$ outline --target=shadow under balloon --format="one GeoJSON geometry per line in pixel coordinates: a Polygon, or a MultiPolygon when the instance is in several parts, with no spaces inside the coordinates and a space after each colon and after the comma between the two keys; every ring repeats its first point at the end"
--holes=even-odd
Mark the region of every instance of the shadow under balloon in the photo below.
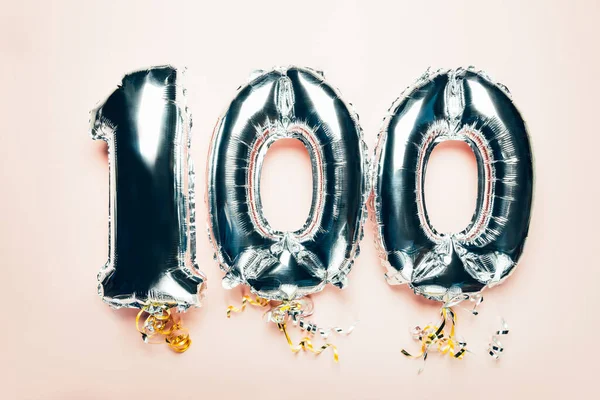
{"type": "Polygon", "coordinates": [[[407,284],[402,285],[388,285],[391,290],[396,293],[404,299],[402,300],[411,301],[417,305],[425,308],[438,309],[440,302],[433,300],[427,298],[416,294],[407,284]]]}
{"type": "Polygon", "coordinates": [[[135,326],[135,321],[136,317],[139,312],[139,309],[133,308],[122,308],[120,309],[111,309],[112,313],[116,318],[122,322],[135,326]]]}
{"type": "Polygon", "coordinates": [[[94,140],[92,148],[94,157],[106,163],[108,163],[109,151],[107,142],[106,142],[102,140],[94,140]]]}

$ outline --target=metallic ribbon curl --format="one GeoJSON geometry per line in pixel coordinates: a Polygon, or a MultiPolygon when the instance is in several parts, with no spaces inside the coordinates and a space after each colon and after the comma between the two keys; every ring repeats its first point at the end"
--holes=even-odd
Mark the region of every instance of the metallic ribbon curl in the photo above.
{"type": "MultiPolygon", "coordinates": [[[[499,339],[499,336],[509,335],[508,326],[504,318],[501,318],[501,329],[496,331],[496,332],[492,337],[488,347],[488,352],[491,357],[497,360],[503,352],[504,348],[499,339]]],[[[468,300],[474,304],[472,309],[460,307],[476,316],[480,313],[476,309],[483,301],[483,296],[479,293],[472,295],[462,294],[447,301],[444,306],[446,307],[460,304],[463,301],[468,300]]]]}
{"type": "Polygon", "coordinates": [[[281,323],[283,324],[278,324],[278,328],[283,332],[290,348],[293,353],[299,352],[300,350],[309,351],[316,355],[320,355],[323,351],[330,347],[332,348],[334,361],[337,363],[339,362],[339,354],[336,346],[330,343],[325,343],[317,350],[316,351],[309,337],[305,336],[299,343],[298,345],[294,345],[286,329],[286,323],[281,323]]]}
{"type": "MultiPolygon", "coordinates": [[[[316,355],[320,355],[325,350],[331,347],[333,352],[334,361],[339,363],[339,354],[336,346],[330,343],[325,343],[317,351],[314,347],[309,336],[302,338],[298,345],[294,345],[287,330],[287,323],[290,319],[294,326],[298,326],[309,335],[319,332],[320,336],[326,341],[329,335],[333,331],[341,335],[348,335],[353,331],[354,325],[345,330],[338,327],[326,329],[319,328],[316,324],[307,321],[303,318],[312,314],[313,310],[313,304],[311,300],[307,298],[296,300],[284,301],[277,305],[273,306],[263,314],[266,321],[275,323],[281,332],[283,332],[290,348],[293,353],[299,352],[300,350],[309,351],[316,355]]],[[[248,304],[260,307],[265,307],[270,304],[270,301],[263,298],[257,297],[253,299],[248,296],[244,296],[242,300],[242,305],[239,309],[231,305],[227,309],[227,317],[230,318],[232,312],[243,312],[248,304]]]]}
{"type": "Polygon", "coordinates": [[[255,306],[265,307],[269,304],[269,300],[260,297],[252,298],[246,295],[242,299],[242,304],[240,308],[238,308],[232,305],[228,306],[227,311],[227,318],[230,318],[232,312],[240,313],[245,311],[247,305],[249,304],[255,306]]]}
{"type": "MultiPolygon", "coordinates": [[[[415,327],[413,331],[413,338],[421,342],[421,351],[419,355],[412,355],[404,349],[401,350],[402,354],[410,358],[418,359],[422,359],[424,364],[427,359],[430,348],[437,348],[438,352],[449,355],[457,359],[462,359],[468,350],[466,348],[466,342],[458,339],[455,334],[455,327],[457,319],[455,312],[449,307],[445,305],[441,310],[441,322],[437,325],[429,324],[423,328],[415,327]],[[447,337],[445,333],[445,326],[450,323],[450,332],[447,337]]],[[[419,370],[419,374],[424,370],[424,365],[419,370]]]]}
{"type": "MultiPolygon", "coordinates": [[[[462,294],[446,299],[441,309],[441,322],[437,325],[430,324],[423,328],[417,326],[412,331],[413,338],[421,342],[421,354],[414,356],[403,349],[401,351],[406,357],[417,359],[422,359],[424,364],[427,359],[429,350],[433,347],[443,354],[448,354],[457,359],[462,359],[467,351],[465,342],[456,338],[455,333],[455,327],[457,319],[456,315],[452,307],[458,306],[464,301],[468,300],[474,304],[471,309],[460,307],[465,310],[476,316],[480,313],[476,309],[483,301],[483,297],[480,293],[472,295],[462,294]],[[451,324],[450,334],[446,338],[444,330],[448,322],[451,324]]],[[[508,326],[505,320],[501,318],[502,328],[493,335],[488,348],[488,353],[495,359],[499,358],[504,349],[498,337],[509,333],[508,326]]],[[[419,370],[420,374],[424,369],[424,365],[419,370]]]]}
{"type": "Polygon", "coordinates": [[[190,347],[192,342],[188,332],[182,325],[181,319],[175,318],[168,308],[163,305],[149,305],[143,307],[136,316],[136,328],[141,333],[143,341],[150,344],[166,343],[174,351],[178,353],[183,353],[190,347]],[[142,325],[141,319],[144,314],[148,314],[142,325]]]}
{"type": "Polygon", "coordinates": [[[505,320],[501,317],[501,322],[502,328],[496,332],[496,334],[492,336],[491,342],[490,342],[488,350],[490,356],[497,360],[500,356],[504,350],[504,348],[499,340],[498,336],[508,335],[509,332],[508,325],[505,320]]]}
{"type": "Polygon", "coordinates": [[[350,334],[355,329],[355,324],[346,329],[335,326],[330,328],[324,329],[312,322],[304,318],[312,315],[314,307],[312,301],[307,297],[302,299],[284,302],[277,306],[272,308],[265,313],[265,319],[278,324],[286,322],[290,318],[294,326],[298,326],[301,330],[306,332],[311,335],[319,333],[323,340],[327,340],[332,331],[339,335],[346,336],[350,334]]]}

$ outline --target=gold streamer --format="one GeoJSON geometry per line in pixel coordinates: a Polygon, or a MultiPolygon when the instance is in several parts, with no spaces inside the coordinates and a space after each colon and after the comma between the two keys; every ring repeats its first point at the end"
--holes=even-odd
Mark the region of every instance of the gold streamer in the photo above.
{"type": "Polygon", "coordinates": [[[293,353],[296,353],[302,350],[309,351],[318,356],[325,350],[330,347],[332,348],[334,361],[337,363],[339,362],[339,354],[336,346],[330,343],[326,343],[321,346],[318,350],[315,349],[309,337],[305,336],[299,343],[298,345],[294,345],[286,329],[286,323],[278,324],[278,328],[283,332],[290,348],[293,353]]]}
{"type": "Polygon", "coordinates": [[[242,303],[240,309],[232,305],[228,306],[227,311],[227,318],[230,318],[232,312],[239,313],[244,312],[248,304],[255,306],[265,307],[269,304],[269,300],[259,297],[253,299],[249,296],[245,295],[242,299],[242,303]]]}
{"type": "MultiPolygon", "coordinates": [[[[441,312],[441,322],[437,325],[430,324],[424,328],[416,327],[414,331],[414,337],[421,342],[421,352],[417,355],[412,355],[404,349],[401,350],[402,354],[410,358],[417,359],[421,359],[425,362],[429,352],[432,347],[437,349],[439,353],[446,354],[458,359],[462,359],[467,352],[466,343],[458,340],[455,335],[455,327],[457,319],[456,315],[451,307],[442,307],[441,312]],[[445,327],[450,322],[450,332],[448,336],[445,335],[445,327]]],[[[418,371],[422,372],[424,367],[418,371]]]]}
{"type": "Polygon", "coordinates": [[[182,323],[180,318],[176,319],[167,307],[158,305],[150,305],[142,308],[136,316],[136,328],[141,333],[143,341],[150,344],[166,343],[174,351],[178,353],[183,353],[190,347],[192,342],[187,329],[182,327],[182,323]],[[142,325],[141,323],[143,314],[148,314],[142,325]]]}
{"type": "MultiPolygon", "coordinates": [[[[333,352],[334,361],[339,363],[339,354],[336,346],[330,343],[323,344],[319,349],[315,349],[309,336],[305,336],[296,346],[292,341],[287,330],[286,322],[291,318],[295,325],[299,321],[303,322],[300,317],[308,311],[304,308],[309,306],[308,314],[312,313],[312,302],[308,303],[302,300],[293,300],[291,301],[284,301],[266,311],[264,315],[268,321],[277,324],[280,331],[284,333],[285,337],[292,352],[296,353],[302,350],[311,352],[316,355],[320,355],[325,350],[331,347],[333,352]]],[[[269,305],[270,301],[261,297],[252,298],[246,295],[242,297],[242,302],[240,308],[230,305],[227,309],[227,318],[230,318],[232,312],[240,313],[244,311],[248,304],[259,307],[265,307],[269,305]]],[[[310,335],[319,329],[315,325],[311,325],[311,329],[304,328],[310,335]]],[[[327,332],[319,328],[322,336],[326,339],[327,332]]],[[[335,328],[336,332],[346,333],[343,330],[335,328]]],[[[351,327],[346,334],[352,332],[351,327]]]]}

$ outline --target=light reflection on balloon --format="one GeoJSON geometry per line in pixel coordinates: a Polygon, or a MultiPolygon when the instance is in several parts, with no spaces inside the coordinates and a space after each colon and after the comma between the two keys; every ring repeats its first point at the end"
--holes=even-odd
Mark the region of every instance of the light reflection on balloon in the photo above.
{"type": "Polygon", "coordinates": [[[98,275],[98,291],[103,300],[114,308],[128,307],[139,308],[150,313],[153,320],[164,321],[171,306],[182,312],[191,306],[199,306],[205,286],[205,277],[197,267],[195,247],[194,180],[193,166],[189,154],[191,124],[181,80],[181,72],[170,66],[161,66],[128,73],[114,92],[91,112],[91,136],[106,141],[109,149],[109,259],[98,275]]]}

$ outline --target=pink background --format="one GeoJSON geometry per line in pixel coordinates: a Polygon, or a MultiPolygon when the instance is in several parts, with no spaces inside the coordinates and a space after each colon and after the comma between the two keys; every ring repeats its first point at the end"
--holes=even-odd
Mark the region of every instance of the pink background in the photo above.
{"type": "MultiPolygon", "coordinates": [[[[5,300],[0,346],[0,384],[3,399],[231,398],[274,399],[327,398],[490,399],[594,397],[593,371],[597,371],[598,293],[598,140],[598,3],[546,1],[359,2],[345,1],[196,2],[136,1],[5,2],[0,8],[0,177],[2,218],[0,232],[1,298],[5,300]],[[239,302],[241,291],[223,291],[207,237],[199,235],[198,259],[210,282],[204,306],[184,316],[194,342],[189,352],[178,356],[162,346],[144,346],[134,328],[135,310],[112,311],[96,296],[96,274],[107,257],[108,170],[103,144],[88,137],[88,112],[132,69],[166,63],[187,66],[189,105],[194,117],[193,157],[199,170],[197,186],[204,189],[203,173],[210,137],[217,118],[252,69],[292,63],[320,68],[359,113],[370,151],[388,106],[428,65],[437,68],[474,64],[508,86],[528,123],[536,158],[536,196],[530,235],[520,266],[506,283],[486,293],[478,318],[460,311],[458,330],[475,353],[460,362],[433,353],[422,376],[416,374],[420,363],[403,358],[400,348],[417,349],[407,331],[412,326],[437,320],[438,305],[415,297],[407,287],[388,287],[375,254],[370,223],[347,290],[328,288],[314,297],[317,308],[314,320],[324,325],[361,322],[349,338],[332,338],[340,349],[341,362],[335,365],[329,355],[292,354],[276,327],[264,324],[256,308],[227,321],[225,307],[239,302]],[[497,328],[500,314],[511,324],[504,357],[497,363],[485,354],[490,334],[497,328]]],[[[310,203],[310,165],[303,147],[283,142],[270,151],[263,176],[263,199],[268,217],[275,227],[295,229],[304,221],[310,203]]],[[[427,180],[427,200],[434,224],[442,230],[463,228],[474,208],[475,163],[466,147],[450,144],[432,157],[427,180]]],[[[206,215],[205,203],[197,204],[198,216],[206,215]]]]}

